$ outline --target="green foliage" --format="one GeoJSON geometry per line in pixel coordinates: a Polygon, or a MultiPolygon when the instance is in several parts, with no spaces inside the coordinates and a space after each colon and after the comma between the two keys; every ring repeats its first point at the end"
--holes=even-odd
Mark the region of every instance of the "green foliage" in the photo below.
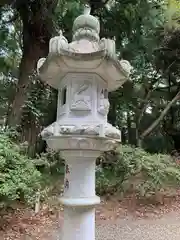
{"type": "MultiPolygon", "coordinates": [[[[151,196],[155,194],[159,191],[164,190],[169,187],[175,187],[179,186],[180,180],[180,169],[172,160],[168,155],[160,154],[150,154],[139,148],[134,148],[123,144],[120,148],[116,149],[111,159],[112,163],[108,160],[108,164],[105,165],[102,169],[97,171],[97,190],[99,194],[103,194],[108,193],[112,194],[115,192],[124,192],[122,193],[134,192],[141,197],[147,197],[151,196]]],[[[104,163],[107,158],[107,152],[104,156],[104,163]]]]}
{"type": "Polygon", "coordinates": [[[171,152],[173,148],[172,143],[168,137],[160,133],[155,133],[151,135],[147,137],[146,137],[143,143],[143,148],[150,153],[162,153],[167,154],[171,152]]]}
{"type": "Polygon", "coordinates": [[[57,174],[58,176],[63,174],[64,172],[64,159],[61,158],[60,152],[49,149],[47,152],[48,153],[43,153],[35,159],[33,160],[35,165],[43,173],[49,174],[51,175],[55,175],[57,174]]]}
{"type": "Polygon", "coordinates": [[[39,171],[37,171],[31,160],[26,156],[20,153],[20,147],[13,142],[8,135],[8,134],[0,132],[0,206],[3,206],[15,200],[22,200],[26,202],[30,202],[33,200],[33,196],[35,196],[35,192],[40,188],[40,183],[41,175],[39,171]]]}

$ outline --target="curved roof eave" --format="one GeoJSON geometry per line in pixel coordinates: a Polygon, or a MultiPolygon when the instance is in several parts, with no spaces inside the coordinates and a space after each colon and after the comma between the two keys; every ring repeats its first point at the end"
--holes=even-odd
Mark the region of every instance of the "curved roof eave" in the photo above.
{"type": "Polygon", "coordinates": [[[108,60],[113,63],[114,66],[123,73],[123,74],[126,78],[128,76],[128,72],[125,71],[121,65],[120,61],[119,60],[112,57],[107,56],[106,53],[106,49],[94,52],[86,53],[75,52],[71,51],[63,50],[62,53],[49,53],[45,61],[42,66],[41,66],[39,70],[40,72],[46,67],[49,62],[56,59],[56,58],[63,57],[69,57],[75,60],[90,61],[98,59],[103,57],[104,59],[108,60]]]}

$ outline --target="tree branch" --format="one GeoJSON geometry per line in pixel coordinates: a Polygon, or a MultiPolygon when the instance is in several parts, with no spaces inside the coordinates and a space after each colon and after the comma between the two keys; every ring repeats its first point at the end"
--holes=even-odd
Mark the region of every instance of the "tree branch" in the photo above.
{"type": "Polygon", "coordinates": [[[172,49],[165,47],[158,47],[160,48],[155,48],[153,52],[157,52],[162,50],[163,51],[171,51],[172,49]]]}
{"type": "Polygon", "coordinates": [[[144,113],[146,109],[147,105],[149,101],[149,99],[153,91],[154,92],[157,88],[157,87],[153,89],[153,85],[159,81],[159,77],[158,80],[156,77],[158,73],[157,71],[154,77],[154,80],[152,81],[151,82],[150,86],[149,86],[147,91],[144,96],[144,101],[142,101],[139,107],[140,111],[141,110],[138,118],[137,121],[138,127],[140,123],[144,113]]]}
{"type": "Polygon", "coordinates": [[[180,90],[172,100],[166,107],[162,112],[158,118],[142,133],[140,137],[142,139],[148,135],[156,128],[166,115],[167,113],[170,109],[176,102],[176,101],[180,99],[180,90]]]}

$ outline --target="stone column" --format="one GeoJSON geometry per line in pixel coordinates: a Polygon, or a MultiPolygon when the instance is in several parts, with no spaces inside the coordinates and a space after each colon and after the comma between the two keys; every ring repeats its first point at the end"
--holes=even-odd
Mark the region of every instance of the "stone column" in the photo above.
{"type": "Polygon", "coordinates": [[[64,182],[64,196],[60,200],[64,207],[64,215],[63,240],[95,240],[95,205],[100,203],[100,198],[95,195],[95,163],[96,159],[99,155],[99,153],[95,151],[86,149],[81,151],[78,150],[74,151],[63,152],[63,155],[66,159],[66,165],[65,170],[66,170],[64,182]]]}

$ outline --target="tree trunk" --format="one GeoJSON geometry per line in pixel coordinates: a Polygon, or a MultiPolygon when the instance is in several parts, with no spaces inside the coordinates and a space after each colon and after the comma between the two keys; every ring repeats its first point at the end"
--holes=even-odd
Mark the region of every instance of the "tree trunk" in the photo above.
{"type": "Polygon", "coordinates": [[[12,105],[11,111],[8,117],[8,121],[7,121],[10,126],[15,127],[20,124],[23,106],[26,99],[27,94],[27,90],[30,82],[30,77],[33,72],[36,68],[36,66],[38,59],[47,55],[49,46],[49,41],[52,36],[54,32],[54,26],[53,17],[58,1],[58,0],[46,0],[41,1],[14,1],[14,6],[19,14],[21,20],[23,24],[23,30],[22,28],[23,38],[23,48],[22,50],[23,54],[19,68],[19,77],[17,86],[12,105]]]}
{"type": "Polygon", "coordinates": [[[140,137],[141,140],[145,138],[148,135],[156,128],[166,115],[170,109],[176,102],[180,97],[180,90],[172,100],[166,107],[162,112],[158,118],[142,133],[140,137]]]}
{"type": "Polygon", "coordinates": [[[127,132],[128,144],[131,144],[131,138],[132,134],[130,133],[132,133],[131,124],[131,119],[129,111],[127,113],[127,132]]]}
{"type": "Polygon", "coordinates": [[[33,72],[36,68],[36,65],[39,58],[43,56],[47,53],[47,49],[40,49],[39,46],[38,46],[34,44],[29,47],[28,51],[25,51],[23,54],[19,69],[19,79],[18,81],[16,90],[9,115],[8,114],[7,124],[12,127],[15,127],[20,124],[23,106],[26,99],[27,95],[28,88],[31,80],[30,77],[33,72]]]}

